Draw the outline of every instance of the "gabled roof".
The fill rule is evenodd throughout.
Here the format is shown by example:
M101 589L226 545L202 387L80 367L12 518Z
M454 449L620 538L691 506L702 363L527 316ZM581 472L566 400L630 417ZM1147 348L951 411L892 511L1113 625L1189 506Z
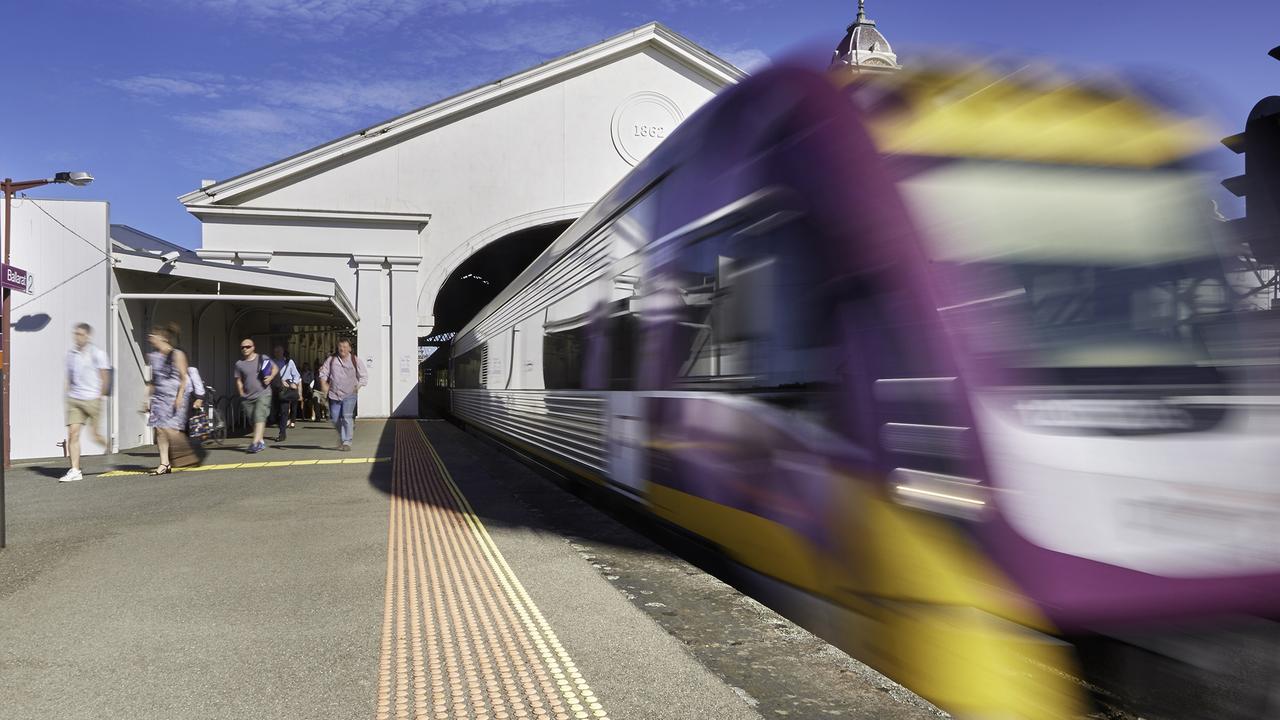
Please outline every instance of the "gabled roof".
M648 46L658 49L679 60L714 83L724 86L735 83L745 75L742 71L683 36L655 21L588 47L496 81L480 86L276 162L185 194L178 199L190 209L225 201L264 186L278 184L313 168L374 147L389 145L484 107L488 107L552 84L580 72L599 66Z

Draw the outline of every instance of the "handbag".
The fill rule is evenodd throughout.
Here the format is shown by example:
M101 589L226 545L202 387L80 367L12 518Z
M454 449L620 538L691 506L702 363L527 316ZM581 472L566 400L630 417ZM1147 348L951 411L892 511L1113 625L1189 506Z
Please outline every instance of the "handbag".
M284 367L280 367L278 372L272 383L272 388L276 393L277 398L282 401L293 401L298 399L299 395L297 388L288 387L284 382L283 377L286 370L292 367L296 374L296 367L291 359L286 359Z
M213 427L213 420L204 413L200 412L189 417L188 422L187 435L192 438L203 439L212 433Z
M199 465L201 461L200 451L195 448L181 432L165 429L163 430L169 434L170 450L170 464L174 469Z

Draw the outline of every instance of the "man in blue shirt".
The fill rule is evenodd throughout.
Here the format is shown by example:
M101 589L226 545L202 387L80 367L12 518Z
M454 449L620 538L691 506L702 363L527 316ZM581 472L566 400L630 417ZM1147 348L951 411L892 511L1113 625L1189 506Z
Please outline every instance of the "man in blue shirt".
M272 385L272 389L276 404L276 412L278 423L278 434L274 441L283 443L287 438L287 431L293 405L299 396L299 389L301 385L301 376L294 362L286 356L283 346L277 344L273 349L272 361L277 369L277 375Z

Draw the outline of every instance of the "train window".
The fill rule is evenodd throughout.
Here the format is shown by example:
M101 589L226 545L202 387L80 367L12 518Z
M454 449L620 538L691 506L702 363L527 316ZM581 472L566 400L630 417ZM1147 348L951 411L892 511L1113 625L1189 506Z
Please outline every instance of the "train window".
M484 346L480 345L454 359L454 368L453 375L455 388L462 389L472 389L482 387L481 378L481 373L483 362Z
M630 297L610 304L606 327L609 351L609 366L608 389L613 390L633 390L636 385L636 360L639 326L636 317L630 310Z
M574 328L555 331L547 330L544 336L543 349L543 364L546 389L581 389L583 362L586 345L586 324Z
M684 245L661 262L664 281L678 287L680 302L672 331L675 386L771 393L804 392L829 384L834 379L833 358L822 319L827 316L817 290L822 286L820 262L812 252L804 221L795 215L778 222L752 221Z

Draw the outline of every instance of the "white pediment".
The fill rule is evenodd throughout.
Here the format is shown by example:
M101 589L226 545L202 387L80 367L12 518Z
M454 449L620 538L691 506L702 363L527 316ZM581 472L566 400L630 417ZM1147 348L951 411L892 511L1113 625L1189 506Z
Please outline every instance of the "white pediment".
M609 108L612 142L629 165L656 140L664 125L676 122L702 102L689 96L689 88L700 88L705 96L739 80L744 73L687 39L655 22L530 69L473 89L244 174L191 191L178 199L197 217L209 206L297 207L304 211L327 211L431 213L431 209L414 202L354 206L349 203L318 204L323 198L312 198L309 205L289 205L279 191L350 165L379 165L379 161L368 161L387 149L452 125L476 125L476 132L462 133L480 140L487 131L492 141L500 141L510 130L494 126L485 116L500 108L534 96L546 96L561 88L568 94L597 94L596 101L607 104L614 100L583 78L606 76L616 87L627 90L623 102L632 101L630 110L620 102ZM529 116L532 124L574 126L573 118ZM555 111L547 102L524 102L520 112L543 114ZM657 102L634 102L637 94L660 98ZM385 166L361 170L373 169L384 178L392 168ZM648 58L648 68L640 68L635 58ZM660 77L659 69L666 68L669 78ZM454 172L459 165L445 165ZM439 162L454 160L446 155Z

